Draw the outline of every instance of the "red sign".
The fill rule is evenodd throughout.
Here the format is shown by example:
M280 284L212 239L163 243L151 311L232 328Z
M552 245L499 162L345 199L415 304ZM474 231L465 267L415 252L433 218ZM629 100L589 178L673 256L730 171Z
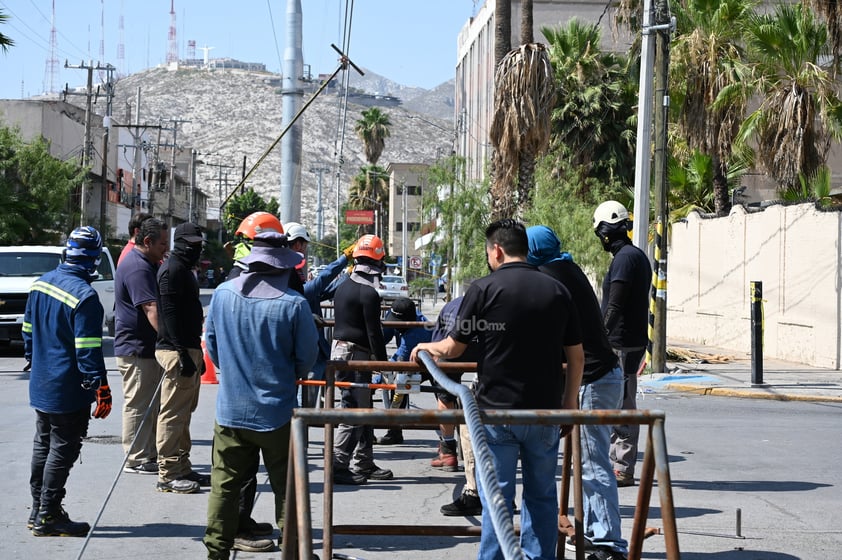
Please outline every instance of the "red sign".
M345 223L349 225L370 225L374 224L374 210L345 210Z

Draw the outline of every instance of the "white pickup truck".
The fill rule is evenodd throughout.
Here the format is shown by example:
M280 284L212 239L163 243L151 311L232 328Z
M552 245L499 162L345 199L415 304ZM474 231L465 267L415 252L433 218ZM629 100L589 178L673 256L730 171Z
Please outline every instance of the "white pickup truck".
M15 340L22 340L21 329L28 295L31 284L45 273L54 269L60 262L64 246L0 246L0 345L6 345ZM104 310L104 329L108 329L108 334L113 336L114 322L114 262L107 248L103 248L103 254L98 270L98 278L91 283L97 292Z

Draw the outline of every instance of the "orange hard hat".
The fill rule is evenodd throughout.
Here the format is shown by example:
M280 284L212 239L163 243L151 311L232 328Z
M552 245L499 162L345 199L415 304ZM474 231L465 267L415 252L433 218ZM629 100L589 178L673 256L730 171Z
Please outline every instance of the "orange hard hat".
M385 255L385 248L382 240L376 235L369 234L361 237L357 242L353 252L353 258L363 257L367 257L377 261L384 259Z
M283 227L279 219L271 213L263 211L259 211L251 214L242 221L236 230L235 235L242 235L247 238L252 240L260 233L269 231L273 231L281 234L285 233Z

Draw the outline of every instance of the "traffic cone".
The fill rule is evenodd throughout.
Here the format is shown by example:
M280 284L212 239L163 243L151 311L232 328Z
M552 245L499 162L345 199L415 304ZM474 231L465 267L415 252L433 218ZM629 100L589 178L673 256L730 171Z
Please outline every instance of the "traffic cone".
M205 367L205 371L201 378L201 384L218 384L218 380L216 374L215 367L208 354L203 335L201 345L203 352L203 358Z

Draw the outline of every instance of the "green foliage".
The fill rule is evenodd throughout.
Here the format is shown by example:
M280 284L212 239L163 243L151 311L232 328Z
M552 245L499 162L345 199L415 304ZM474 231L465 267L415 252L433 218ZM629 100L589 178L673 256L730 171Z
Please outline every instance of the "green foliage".
M782 198L787 201L797 202L810 201L815 201L819 206L828 207L835 205L835 202L830 193L831 189L831 171L826 165L817 171L813 176L807 177L803 173L799 175L799 181L798 186L787 189L781 192Z
M386 113L382 112L378 107L372 107L361 112L361 118L355 124L355 131L359 139L363 142L366 159L371 165L376 165L385 147L385 139L390 136L390 129L391 123Z
M224 217L225 229L232 236L243 219L254 212L263 211L278 215L279 204L277 200L273 197L267 202L253 190L249 189L244 194L232 197L226 206L226 212Z
M435 222L437 232L427 250L442 256L442 264L448 264L455 273L455 280L460 282L481 277L487 274L484 231L488 223L490 209L486 196L488 185L466 184L462 172L465 162L464 157L450 156L439 161L428 169L428 184L435 187L425 190L422 206L425 222Z
M49 243L57 243L61 235L73 228L75 211L68 212L71 194L80 188L87 174L87 169L80 168L75 161L64 162L51 157L47 140L39 138L27 144L23 140L17 128L0 127L0 226L0 245Z

